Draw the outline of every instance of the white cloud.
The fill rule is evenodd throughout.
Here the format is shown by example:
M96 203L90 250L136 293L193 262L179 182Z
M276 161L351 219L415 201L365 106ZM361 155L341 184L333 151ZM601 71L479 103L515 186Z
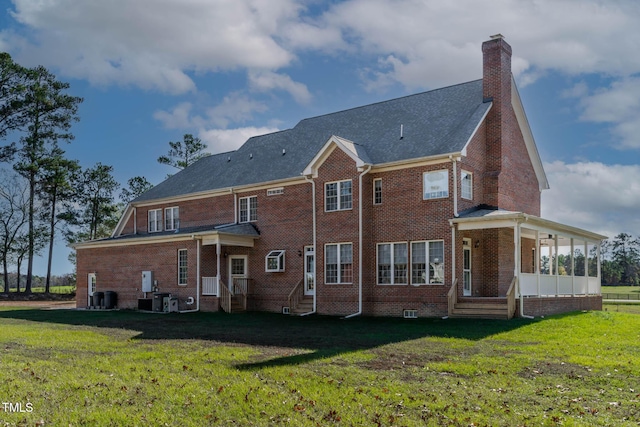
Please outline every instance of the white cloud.
M153 113L153 118L163 123L163 126L168 129L184 129L192 127L194 120L190 115L192 104L188 102L184 102L175 106L170 112L163 110L158 110Z
M278 131L278 128L260 127L243 127L245 128L227 129L217 129L201 130L198 136L201 140L207 144L209 152L217 153L235 150L241 146L248 139L253 136L266 134Z
M309 103L311 99L311 95L305 85L301 83L293 81L288 75L280 74L270 71L255 71L255 70L248 73L251 88L258 91L270 91L276 89L287 91L299 104L305 104Z
M589 230L612 237L621 232L625 232L636 235L640 229L640 218L637 214L640 210L640 165L607 165L597 162L584 162L572 164L558 161L544 165L552 188L543 192L542 199L542 217Z
M35 2L28 0L14 0L15 11L12 15L17 21L35 31L28 47L21 50L20 55L30 66L39 63L58 68L67 76L86 79L95 84L133 84L145 88L155 88L172 93L182 93L193 90L196 86L187 73L235 69L241 67L278 68L289 64L295 55L279 45L276 39L280 22L296 18L299 8L294 0L273 0L268 4L254 0L115 0L104 2L88 2L84 0L51 0L44 2ZM4 32L0 38L4 40L15 35Z

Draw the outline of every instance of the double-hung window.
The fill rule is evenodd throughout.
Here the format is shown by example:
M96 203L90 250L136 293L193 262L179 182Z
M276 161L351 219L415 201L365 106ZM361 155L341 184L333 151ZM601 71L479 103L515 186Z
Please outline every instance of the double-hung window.
M473 184L472 173L463 170L461 173L461 197L465 199L469 199L469 200L473 199Z
M383 243L377 245L378 253L377 260L378 264L377 268L378 274L378 284L408 284L408 246L406 242L400 243Z
M352 283L353 279L353 268L352 243L341 243L339 244L327 244L325 247L325 283L330 284Z
M165 230L175 230L179 229L179 207L171 207L165 209Z
M351 180L346 180L344 181L325 183L325 210L330 211L347 210L352 209L352 184Z
M373 190L374 192L373 197L373 201L374 205L377 205L382 204L382 178L378 178L373 180Z
M148 232L157 232L162 231L162 210L160 209L148 210Z
M187 285L188 270L187 257L187 249L178 249L178 285L183 286Z
M239 199L239 223L252 222L257 221L257 196L252 196L248 197L243 197Z
M449 191L448 170L441 170L424 173L423 184L423 197L426 201L428 199L447 198L449 195Z
M444 242L440 240L434 241L411 242L411 280L413 285L426 284L444 284Z

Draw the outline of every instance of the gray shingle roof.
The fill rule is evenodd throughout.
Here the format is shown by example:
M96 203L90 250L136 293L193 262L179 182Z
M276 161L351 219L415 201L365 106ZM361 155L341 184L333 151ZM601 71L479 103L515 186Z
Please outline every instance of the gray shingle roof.
M304 169L333 134L347 139L363 147L372 163L377 164L434 156L461 151L491 104L482 100L482 79L466 83L302 120L292 129L250 138L236 151L213 155L202 159L171 177L140 196L134 202L146 201L200 192L298 177ZM399 139L401 124L403 128L403 138Z

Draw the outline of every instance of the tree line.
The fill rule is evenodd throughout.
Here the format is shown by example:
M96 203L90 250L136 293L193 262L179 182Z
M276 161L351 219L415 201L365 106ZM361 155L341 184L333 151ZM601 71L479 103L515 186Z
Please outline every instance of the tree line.
M98 163L89 167L83 167L78 160L70 159L63 148L64 143L73 142L72 123L79 121L78 109L83 99L69 93L70 85L57 79L49 70L41 66L29 68L14 62L9 54L0 52L0 254L2 272L0 292L8 294L10 283L17 281L17 290L21 289L20 280L24 278L24 293L30 293L34 285L33 265L35 256L47 255L47 272L44 285L48 293L52 284L51 268L56 239L61 235L69 245L76 242L96 239L109 236L127 203L153 186L145 178L138 176L129 179L124 187L113 178L113 166ZM182 142L170 142L169 154L159 158L158 162L181 169L205 155L202 151L205 147L199 139L187 134ZM120 189L119 200L115 197Z

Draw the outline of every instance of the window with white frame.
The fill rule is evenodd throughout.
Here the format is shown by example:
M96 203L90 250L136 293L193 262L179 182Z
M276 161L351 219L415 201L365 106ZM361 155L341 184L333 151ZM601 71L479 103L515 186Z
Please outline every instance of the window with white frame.
M444 241L438 240L436 241L431 241L411 242L411 274L412 284L416 285L423 284L444 284Z
M352 243L341 243L339 244L327 244L325 247L325 283L330 284L352 283L353 279L353 268Z
M160 209L148 210L148 232L157 232L162 231L162 210Z
M473 176L471 172L465 171L463 170L461 173L461 197L465 199L469 199L469 200L473 199Z
M449 191L448 170L437 170L439 171L425 172L423 176L423 190L424 188L423 197L426 201L428 199L447 198L449 195Z
M273 250L268 253L265 259L266 272L281 272L285 271L285 250Z
M249 197L243 197L239 199L239 222L241 223L257 221L257 196L251 196Z
M187 257L187 249L179 249L178 252L178 285L184 286L187 285L188 270Z
M378 178L373 180L373 203L376 205L382 204L382 178Z
M179 229L179 207L171 207L165 209L165 230L175 230Z
M400 243L382 243L377 245L377 258L378 284L408 284L408 246L406 242Z
M335 211L352 209L352 184L351 180L346 180L344 181L325 183L325 211Z

